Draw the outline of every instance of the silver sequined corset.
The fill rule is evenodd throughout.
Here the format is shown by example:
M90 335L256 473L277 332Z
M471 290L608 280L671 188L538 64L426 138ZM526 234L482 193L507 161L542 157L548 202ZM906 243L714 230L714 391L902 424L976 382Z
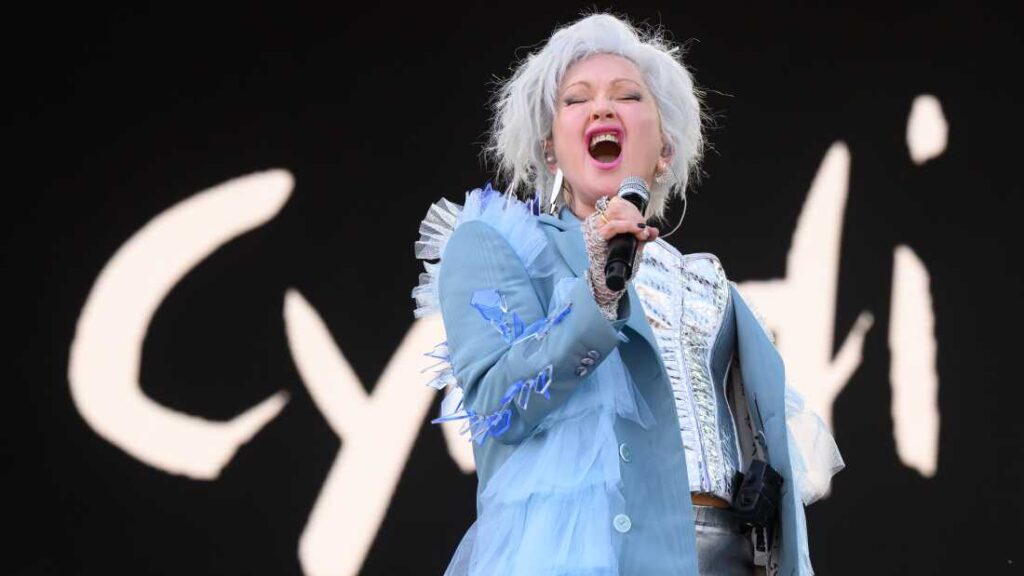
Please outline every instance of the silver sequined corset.
M715 256L704 253L683 255L666 242L659 240L646 246L634 285L660 348L665 368L672 385L685 453L691 492L711 493L732 503L732 483L738 464L738 448L735 422L726 395L727 376L735 346L735 323L731 319L732 306L728 282L721 265Z

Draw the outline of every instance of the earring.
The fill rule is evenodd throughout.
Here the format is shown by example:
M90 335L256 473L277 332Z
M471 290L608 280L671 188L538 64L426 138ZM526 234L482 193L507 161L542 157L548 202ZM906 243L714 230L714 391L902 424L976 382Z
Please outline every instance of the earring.
M545 157L545 161L549 164L554 164L556 163L556 159L554 155L549 153Z
M561 191L564 177L562 170L558 168L555 174L554 180L549 199L550 199L548 213L553 215L556 214L557 201L558 195Z
M660 170L657 171L655 175L655 182L660 185L667 183L671 174L671 173L667 163L663 166L660 166Z

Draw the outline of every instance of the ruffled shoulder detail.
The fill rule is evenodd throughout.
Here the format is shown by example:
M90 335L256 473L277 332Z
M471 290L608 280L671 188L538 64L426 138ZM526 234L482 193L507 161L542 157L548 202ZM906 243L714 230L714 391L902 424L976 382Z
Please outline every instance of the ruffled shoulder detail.
M440 311L436 284L441 262L429 262L433 260L442 260L448 242L456 229L467 222L482 221L494 228L509 244L532 278L547 276L552 270L550 260L543 257L547 239L538 224L539 205L535 199L525 203L510 195L503 194L495 190L488 183L485 187L467 192L464 207L445 199L431 205L419 228L420 238L415 244L415 256L424 261L424 272L420 274L419 283L411 293L417 304L414 315L417 319Z
M787 436L794 474L801 499L806 506L828 495L830 491L832 477L846 466L828 426L818 414L806 406L803 396L787 384L785 398L785 408L787 428Z

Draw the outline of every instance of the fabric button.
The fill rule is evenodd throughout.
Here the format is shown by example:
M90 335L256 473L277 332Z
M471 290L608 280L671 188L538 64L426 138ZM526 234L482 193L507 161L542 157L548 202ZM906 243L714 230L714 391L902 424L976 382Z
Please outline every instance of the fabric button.
M582 357L580 361L581 365L588 366L588 367L593 365L595 361L594 359L587 356L588 357Z
M631 521L630 517L625 514L619 514L614 517L613 522L613 528L620 533L628 533L631 529Z
M580 366L576 367L575 374L580 377L581 377L585 376L588 372L588 370L586 366Z
M629 463L632 458L632 451L630 445L627 443L622 443L619 447L619 455L623 462Z
M587 356L588 356L593 359L596 360L600 358L600 353L594 350L590 350L592 351L587 352Z

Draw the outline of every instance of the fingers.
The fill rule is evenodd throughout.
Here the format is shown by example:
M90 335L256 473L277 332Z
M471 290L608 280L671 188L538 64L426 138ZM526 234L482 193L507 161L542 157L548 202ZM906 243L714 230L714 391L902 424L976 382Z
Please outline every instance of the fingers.
M597 229L599 235L606 241L617 235L625 233L633 235L640 241L646 241L649 234L646 228L640 228L637 222L633 221L619 220L610 220L610 222L601 226Z
M617 235L625 233L631 234L636 237L638 241L645 242L649 242L654 240L658 237L660 233L658 229L652 226L648 226L642 222L619 220L612 220L608 223L598 227L597 230L598 234L606 241Z
M658 229L654 227L648 226L647 228L649 231L649 238L645 241L639 242L637 249L638 258L642 256L645 246L649 243L655 240L659 237L660 233Z
M658 228L647 226L639 209L631 203L616 196L609 200L604 215L608 222L597 228L598 234L606 241L619 234L627 233L635 236L639 242L647 242L655 240L659 234Z
M610 220L620 219L634 221L643 221L643 217L638 208L630 202L622 199L617 196L613 196L609 201L605 213L607 218Z

